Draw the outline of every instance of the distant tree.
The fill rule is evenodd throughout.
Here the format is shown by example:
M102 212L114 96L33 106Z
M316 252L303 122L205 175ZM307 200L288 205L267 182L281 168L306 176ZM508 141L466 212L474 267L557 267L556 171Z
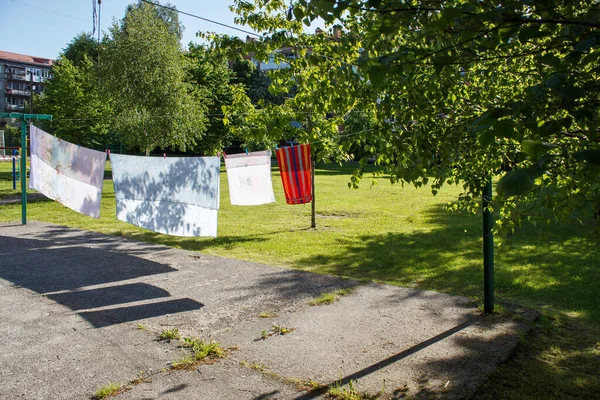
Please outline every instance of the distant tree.
M13 126L5 122L0 122L0 130L4 131L5 146L8 147L21 146L21 130L17 126ZM6 150L7 156L12 154L11 150Z
M204 154L214 154L218 151L230 145L233 139L233 135L229 127L224 125L222 115L224 106L231 105L236 85L232 82L233 72L229 69L227 59L223 54L212 51L201 45L191 44L186 55L190 62L187 81L201 93L208 110L208 128L203 136L197 142L193 149Z
M109 143L107 136L111 127L111 107L109 102L100 96L98 88L98 78L96 65L83 53L78 67L65 56L61 56L52 67L52 76L45 84L44 92L34 100L35 112L53 115L53 122L41 122L43 127L59 137L74 143L90 147L100 147Z
M181 51L177 34L172 31L171 26L158 15L156 7L145 3L141 3L134 6L129 7L124 18L114 23L110 30L110 36L103 44L100 67L101 73L101 84L104 92L114 105L115 125L122 135L123 142L147 154L157 148L171 148L184 151L197 145L206 129L206 94L185 81L190 62Z
M180 40L181 40L183 36L184 28L183 24L179 20L179 14L176 10L176 7L168 2L163 4L157 0L153 0L152 2L163 6L165 7L154 6L150 5L156 14L159 18L163 20L167 25L169 32L173 34ZM138 0L137 3L128 5L127 10L128 12L136 8L140 8L143 4L149 5L141 0Z
M234 82L242 84L244 87L248 96L253 104L282 104L284 101L284 94L274 94L269 91L271 80L268 75L268 73L257 68L252 61L239 58L231 66L234 76Z
M69 60L75 67L80 67L84 61L84 58L87 56L88 61L96 61L97 59L99 46L97 40L93 38L91 34L82 32L75 37L72 41L68 43L66 48L63 50L62 54L64 58Z

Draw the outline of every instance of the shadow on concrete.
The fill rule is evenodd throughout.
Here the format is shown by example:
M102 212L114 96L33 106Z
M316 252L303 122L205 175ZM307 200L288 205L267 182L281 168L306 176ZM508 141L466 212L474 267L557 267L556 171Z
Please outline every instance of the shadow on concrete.
M166 265L143 259L130 255L122 251L118 252L103 248L89 247L76 243L84 238L73 239L75 243L59 240L55 241L4 237L0 241L0 256L3 260L0 270L0 277L9 280L19 286L25 287L40 293L48 293L65 290L75 290L82 287L109 283L177 271Z
M458 332L475 323L476 319L470 319L429 339L422 342L405 350L368 367L347 376L341 378L322 387L309 392L296 398L296 400L304 400L313 399L323 395L330 389L335 386L343 386L363 378L375 372L399 361L424 349L453 335Z
M169 292L161 288L144 283L134 283L115 286L86 290L82 290L52 294L47 295L48 298L56 302L67 306L73 310L80 310L104 307L125 303L168 297L170 296Z
M80 289L89 286L111 284L142 277L178 271L167 265L140 258L135 255L156 250L156 246L143 246L135 250L125 248L117 239L95 234L74 235L71 229L57 227L35 235L46 240L0 236L0 277L11 282L18 287L23 287L48 296L46 297L75 311L88 310L77 313L95 327L101 327L163 315L201 309L204 305L190 298L172 299L169 291L144 283L129 283L98 288ZM99 310L92 310L97 308L157 299L162 301L141 305L137 304L128 306Z
M241 301L255 297L257 293L269 293L273 295L273 299L284 301L292 299L311 299L324 293L328 293L337 290L355 287L361 284L358 280L342 279L326 275L318 275L309 272L297 270L282 270L280 271L261 274L256 282L242 287L243 291L238 287L230 289L247 294L236 296L235 301Z
M166 390L163 392L161 393L164 394L175 393L183 390L190 385L186 384L181 384L176 386L175 386Z
M253 400L264 400L273 399L277 397L273 397L279 393L279 391L273 391L271 392L262 394L255 397L254 398Z
M128 322L180 312L197 310L203 307L203 304L188 298L178 299L163 301L158 303L154 303L116 308L94 311L86 311L78 314L96 327L103 327L121 323Z

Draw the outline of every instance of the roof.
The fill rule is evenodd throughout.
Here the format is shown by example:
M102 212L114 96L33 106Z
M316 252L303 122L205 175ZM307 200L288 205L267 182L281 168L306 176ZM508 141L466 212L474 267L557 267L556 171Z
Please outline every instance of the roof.
M0 60L18 62L50 67L54 64L54 60L41 57L32 56L21 54L4 51L0 50Z

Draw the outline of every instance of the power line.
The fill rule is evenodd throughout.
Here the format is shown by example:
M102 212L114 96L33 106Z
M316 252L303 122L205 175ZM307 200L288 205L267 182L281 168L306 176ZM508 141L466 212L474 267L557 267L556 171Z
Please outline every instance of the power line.
M264 37L259 34L241 29L236 27L196 15L179 10L176 8L163 5L147 0L142 0L143 2L159 7L163 8L182 14L215 24L235 30L260 38ZM342 61L333 57L328 56L320 54L314 52L310 49L307 49L308 53L312 55L335 61L339 62L345 65L355 67L355 65Z
M68 18L75 19L86 22L92 22L89 20L70 15L61 13L48 9L36 6L30 4L15 0L11 0L12 2L26 6L37 9L43 11L63 16Z
M215 24L245 33L251 35L258 37L262 37L260 35L253 32L244 30L236 27L206 18L179 10L176 8L163 5L147 0L141 0L144 2L152 5L170 10L185 15L205 21L211 23Z

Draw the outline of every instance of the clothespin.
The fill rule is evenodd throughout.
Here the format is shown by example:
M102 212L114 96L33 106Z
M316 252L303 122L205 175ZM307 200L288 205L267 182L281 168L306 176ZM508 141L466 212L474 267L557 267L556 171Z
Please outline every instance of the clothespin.
M226 158L226 153L224 151L222 152L223 158Z
M245 148L246 155L249 155L249 152L247 148Z
M163 153L163 158L166 159L166 153Z
M110 155L110 149L106 149L107 154Z

